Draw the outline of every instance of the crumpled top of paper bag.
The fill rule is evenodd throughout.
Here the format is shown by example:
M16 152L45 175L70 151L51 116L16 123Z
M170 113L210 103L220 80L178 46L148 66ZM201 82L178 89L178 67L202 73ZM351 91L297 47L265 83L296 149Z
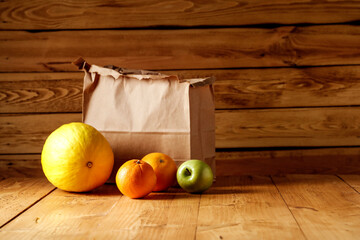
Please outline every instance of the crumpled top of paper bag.
M181 79L176 75L168 75L153 71L134 69L129 69L117 67L112 65L108 65L103 67L100 67L96 65L90 65L81 57L72 63L82 69L84 69L89 72L93 72L97 73L101 75L107 75L111 76L115 79L119 78L120 76L124 76L136 78L140 80L159 80L164 79L177 80L180 82L189 82L192 87L196 87L213 84L215 81L215 77L196 78L186 79Z

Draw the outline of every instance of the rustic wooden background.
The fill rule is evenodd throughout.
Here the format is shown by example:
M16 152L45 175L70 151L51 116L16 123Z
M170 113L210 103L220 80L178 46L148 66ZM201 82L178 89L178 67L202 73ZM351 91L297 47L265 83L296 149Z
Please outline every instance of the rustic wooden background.
M41 175L40 154L44 142L49 133L64 123L81 120L82 74L70 63L80 55L91 63L99 65L111 64L128 68L138 68L175 73L191 77L214 75L218 80L215 84L217 168L217 175L247 174L310 173L360 173L360 1L255 0L251 1L226 0L120 1L74 1L36 0L32 1L2 0L0 7L0 177L21 175L30 176Z

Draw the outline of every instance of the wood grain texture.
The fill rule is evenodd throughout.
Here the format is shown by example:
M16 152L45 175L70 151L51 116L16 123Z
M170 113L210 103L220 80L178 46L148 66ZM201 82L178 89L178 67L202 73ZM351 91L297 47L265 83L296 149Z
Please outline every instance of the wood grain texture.
M278 109L244 110L233 111L231 110L219 110L215 112L216 124L216 148L265 147L312 146L358 146L360 143L360 132L359 128L360 124L360 107L340 107L338 108L300 108ZM71 122L77 122L81 121L81 113L71 113L67 114L27 114L7 115L5 114L0 116L0 154L19 153L40 153L45 140L50 133L63 124Z
M179 238L188 239L193 239L195 235L197 219L197 212L200 200L200 195L190 195L179 189L175 189L162 193L152 193L143 200L134 200L121 195L116 185L105 185L92 192L82 194L68 193L60 190L56 190L41 202L1 229L0 237L5 238L9 236L22 239L23 237L32 238L83 239L108 238L115 239L120 237L126 239L175 239Z
M297 224L283 200L269 177L229 177L218 179L214 187L210 188L206 193L202 195L199 210L198 223L196 239L293 239L305 239Z
M346 182L348 184L356 191L358 192L356 193L360 193L360 175L340 175L340 178Z
M247 151L225 152L217 152L216 157L216 172L218 176L251 175L272 175L298 173L307 174L360 174L360 148L355 147L353 148L331 148L309 149L294 149L272 150L259 150Z
M91 239L95 238L158 239L229 239L259 239L355 239L359 234L360 195L345 183L335 176L325 175L287 175L282 177L273 177L273 181L268 177L263 176L219 177L216 182L209 190L202 194L189 194L180 189L171 189L167 192L159 193L152 193L144 199L133 200L121 195L115 185L105 185L91 192L85 193L71 193L59 190L55 190L0 229L0 239ZM17 188L11 183L12 189Z
M0 112L12 113L45 112L81 112L82 108L82 83L83 73L79 72L80 73L6 73L0 74Z
M103 185L103 186L89 193L70 193L57 189L41 201L41 203L34 206L17 218L2 228L0 232L0 238L24 239L25 238L32 239L57 238L70 239L71 235L75 236L79 232L81 228L88 228L87 233L93 230L93 227L97 224L99 219L109 214L116 204L117 205L122 196L115 185ZM12 229L21 229L21 231L16 231L9 234L5 231Z
M216 148L222 148L253 147L276 147L335 146L354 146L359 145L360 141L360 119L360 108L356 107L340 107L336 108L299 108L277 109L244 110L232 111L220 110L216 112Z
M0 72L74 71L74 66L69 64L79 56L85 57L90 63L106 65L110 64L128 68L153 69L193 69L262 67L340 65L360 64L360 27L348 25L325 25L323 26L309 26L303 27L285 26L272 29L252 28L203 29L169 30L132 30L54 31L39 32L17 31L2 31L0 38Z
M194 70L160 71L167 74L177 74L183 78L191 78L211 76L215 76L217 80L214 85L215 108L220 109L263 108L294 107L360 105L360 66L343 66L339 67L280 68L257 69L211 70ZM60 73L0 73L0 113L24 113L73 112L81 112L82 85L83 73L79 72Z
M21 178L25 177L30 178L34 178L45 177L42 170L41 161L41 154L21 154L19 155L0 155L0 178L8 178L12 177Z
M289 175L282 177L275 177L273 178L276 185L307 239L357 239L360 233L360 195L345 183L335 176L303 175Z
M4 180L0 181L0 212L1 210L0 219L0 227L7 223L10 220L29 207L41 198L53 190L55 187L50 184L46 178L23 178L17 177L15 178L8 178Z
M324 67L302 68L245 69L239 70L207 71L202 74L214 75L219 80L214 84L215 98L215 106L219 109L244 108L268 108L291 107L305 107L353 105L359 105L360 75L360 66ZM199 75L194 71L185 72L190 75Z
M95 1L73 1L59 2L54 0L45 2L38 0L24 3L24 1L3 1L0 5L1 20L0 29L78 29L101 28L124 28L164 26L230 26L237 25L270 24L276 23L283 24L306 23L335 23L359 20L360 5L358 1L345 1L341 0L316 2L303 1L284 1L278 0L269 2L264 0L250 1L227 0L223 1L212 0L208 1L193 0L189 1L175 0L170 2L153 0L149 1L120 1L104 2L99 0Z
M53 131L65 123L76 122L81 122L81 114L48 114L26 115L10 115L6 117L0 115L0 153L40 153L47 137Z

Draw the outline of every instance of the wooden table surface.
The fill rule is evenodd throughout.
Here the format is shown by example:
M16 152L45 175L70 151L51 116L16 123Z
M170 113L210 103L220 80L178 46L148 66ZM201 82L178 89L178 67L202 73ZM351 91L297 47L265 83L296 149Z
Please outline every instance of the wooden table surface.
M286 175L282 176L243 176L219 177L214 185L204 194L189 194L177 188L161 193L153 193L142 199L133 200L120 194L115 185L107 184L89 193L69 193L55 188L44 178L9 178L0 181L0 239L207 239L360 239L360 175Z

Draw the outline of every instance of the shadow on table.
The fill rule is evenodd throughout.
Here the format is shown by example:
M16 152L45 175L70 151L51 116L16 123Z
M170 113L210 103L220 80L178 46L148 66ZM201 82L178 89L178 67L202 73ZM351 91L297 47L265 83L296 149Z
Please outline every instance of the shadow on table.
M223 177L218 177L211 187L211 188L201 194L197 193L188 193L179 187L172 187L166 191L162 192L153 192L144 198L142 199L151 200L164 200L186 198L196 198L202 195L234 194L240 194L260 192L262 188L261 186L266 186L273 185L272 179L268 176L221 176ZM102 186L90 192L84 193L73 193L76 194L81 194L95 196L122 196L122 195L115 184L107 183Z

